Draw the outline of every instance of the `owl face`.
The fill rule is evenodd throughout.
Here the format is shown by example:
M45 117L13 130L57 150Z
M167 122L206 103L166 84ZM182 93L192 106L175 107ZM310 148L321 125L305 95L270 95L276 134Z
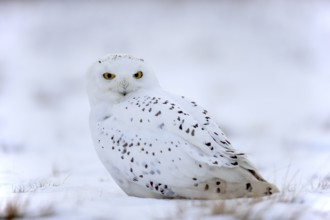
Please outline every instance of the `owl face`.
M94 96L99 96L99 98L104 97L102 98L120 99L125 97L139 90L144 89L150 89L154 87L158 86L158 82L155 76L151 70L146 66L143 60L131 56L125 55L115 55L111 54L105 56L93 64L88 74L88 87L89 93L93 93Z

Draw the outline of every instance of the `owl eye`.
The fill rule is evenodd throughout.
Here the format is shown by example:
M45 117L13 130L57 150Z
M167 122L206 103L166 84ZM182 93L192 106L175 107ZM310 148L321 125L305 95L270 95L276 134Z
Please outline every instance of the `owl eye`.
M115 78L117 76L115 74L109 73L108 72L103 74L104 79L109 80L111 80Z
M136 72L138 73L133 74L133 77L137 79L139 79L143 77L143 72L141 71Z

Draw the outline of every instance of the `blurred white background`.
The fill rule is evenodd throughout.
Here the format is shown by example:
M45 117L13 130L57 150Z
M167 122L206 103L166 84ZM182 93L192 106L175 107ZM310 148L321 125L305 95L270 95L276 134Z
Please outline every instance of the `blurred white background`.
M327 99L328 92L330 57L330 26L329 3L325 1L286 2L282 1L242 1L238 2L220 1L140 1L2 1L0 5L1 25L0 77L1 81L1 124L0 131L2 142L20 142L24 145L30 143L36 147L37 143L27 141L36 135L40 142L43 136L49 142L45 136L52 136L51 142L71 137L72 130L85 130L88 109L83 89L84 75L89 64L105 53L122 52L145 58L157 73L164 88L175 93L184 94L209 108L228 131L243 134L249 133L278 134L290 137L296 128L305 129L315 126L330 126L330 103ZM34 135L38 130L44 134Z
M254 163L278 184L283 184L281 173L286 172L290 163L308 176L330 174L330 169L326 164L330 157L330 3L326 1L187 1L180 0L160 1L0 1L0 175L3 192L9 192L13 184L46 174L55 169L70 173L72 186L82 179L88 182L86 175L104 171L97 159L89 136L88 119L89 106L84 86L86 70L90 64L106 53L125 53L144 58L155 70L164 89L193 99L208 109L237 148L249 153ZM73 180L78 170L82 175Z

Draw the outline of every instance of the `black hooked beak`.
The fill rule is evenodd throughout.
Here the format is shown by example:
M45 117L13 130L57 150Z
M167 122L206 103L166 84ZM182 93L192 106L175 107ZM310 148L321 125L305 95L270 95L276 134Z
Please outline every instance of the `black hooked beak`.
M129 84L126 80L123 80L121 83L121 85L123 89L124 90L120 93L124 96L126 96L128 93L126 89L128 88Z
M127 92L127 88L129 87L129 82L125 79L123 79L120 83L120 85L121 89L120 89L121 91L119 93L124 96L125 96L130 92Z

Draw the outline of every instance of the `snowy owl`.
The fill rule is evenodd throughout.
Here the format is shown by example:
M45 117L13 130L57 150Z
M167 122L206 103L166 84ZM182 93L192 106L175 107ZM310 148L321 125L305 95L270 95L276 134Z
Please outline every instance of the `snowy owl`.
M90 67L87 75L88 81L87 86L89 99L91 107L90 118L90 126L93 140L98 156L115 181L127 195L139 197L165 198L210 199L221 199L243 197L253 197L273 194L278 191L277 187L263 179L243 153L238 153L232 146L225 135L206 110L201 107L195 102L189 100L183 96L176 96L162 90L153 72L142 59L123 54L108 54L101 58Z

